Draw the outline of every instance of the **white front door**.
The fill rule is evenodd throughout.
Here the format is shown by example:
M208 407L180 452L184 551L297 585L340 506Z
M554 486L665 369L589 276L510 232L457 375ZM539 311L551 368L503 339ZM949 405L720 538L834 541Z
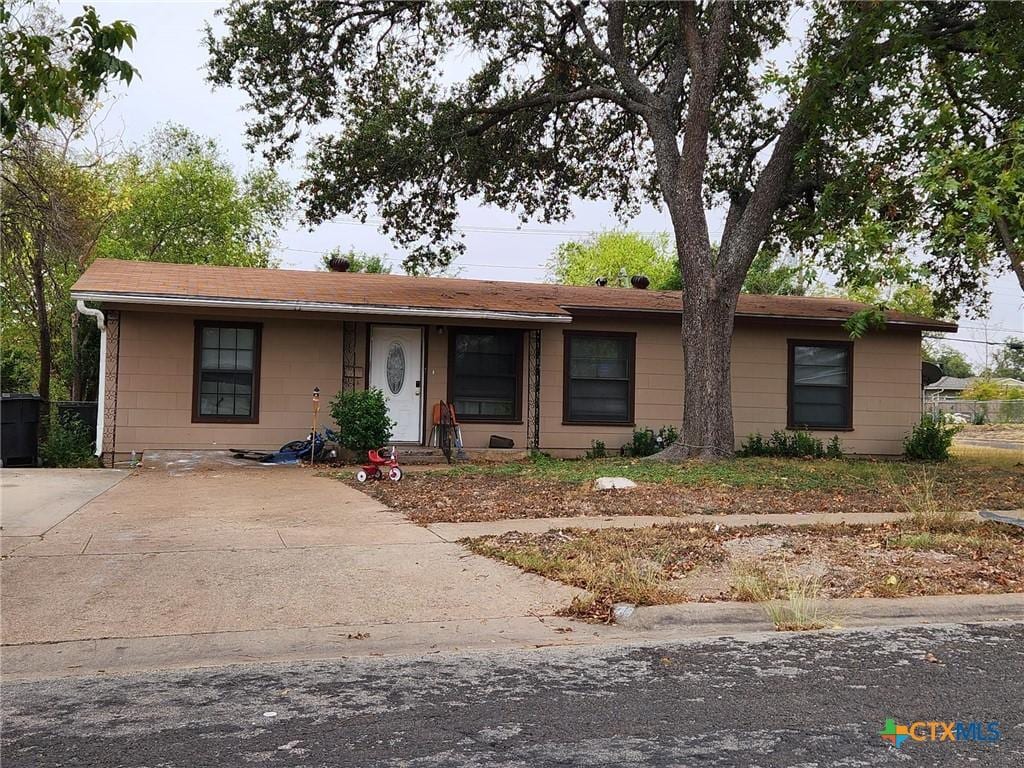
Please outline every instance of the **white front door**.
M419 327L408 327L381 325L372 325L370 329L370 386L382 390L387 401L391 419L395 422L392 439L397 442L421 443L422 411L421 399L423 368L422 354L423 340L423 329Z

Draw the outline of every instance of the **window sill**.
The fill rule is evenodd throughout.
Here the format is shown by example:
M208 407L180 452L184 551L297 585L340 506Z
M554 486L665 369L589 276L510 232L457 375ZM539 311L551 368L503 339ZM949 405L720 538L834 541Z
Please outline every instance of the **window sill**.
M856 429L852 426L831 426L809 425L798 425L788 424L786 429L792 431L819 432L851 432Z
M512 418L505 419L486 417L482 418L476 417L465 417L457 414L457 420L459 424L479 424L483 425L490 424L513 425L522 425L524 420Z
M257 418L246 417L242 418L207 416L194 416L191 423L198 424L206 423L223 424L232 424L251 425L260 423Z
M598 426L621 427L635 428L635 421L597 421L567 420L563 419L562 426Z

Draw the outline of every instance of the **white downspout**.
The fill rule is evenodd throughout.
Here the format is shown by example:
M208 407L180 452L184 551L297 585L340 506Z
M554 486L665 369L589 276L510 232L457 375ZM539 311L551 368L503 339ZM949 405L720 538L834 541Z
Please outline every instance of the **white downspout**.
M98 393L95 446L95 456L102 457L103 451L104 416L105 402L105 375L107 334L104 315L101 310L87 307L83 300L77 300L77 310L80 314L89 316L95 319L100 335Z

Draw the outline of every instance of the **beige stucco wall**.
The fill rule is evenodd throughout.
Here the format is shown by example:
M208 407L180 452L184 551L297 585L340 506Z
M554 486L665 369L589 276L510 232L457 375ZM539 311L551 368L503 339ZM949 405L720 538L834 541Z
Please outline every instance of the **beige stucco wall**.
M115 446L118 456L133 450L176 449L273 448L308 434L312 419L312 388L321 388L321 423L327 418L328 402L341 387L342 323L331 318L293 319L236 316L238 320L263 322L259 424L192 423L193 356L195 316L182 313L164 313L128 310L121 313Z
M288 319L267 313L237 319L263 322L260 421L256 425L191 424L194 314L183 312L128 311L122 311L117 393L116 453L154 449L274 448L309 431L311 391L314 386L322 388L322 423L329 421L327 402L342 385L342 321L331 316L294 316ZM674 322L578 320L570 325L549 325L542 328L541 389L541 448L556 455L577 456L601 439L612 452L631 439L633 426L580 426L562 424L563 331L570 330L636 331L636 428L680 424L682 409L683 363L678 328ZM920 338L918 333L889 330L854 342L854 431L839 433L845 451L852 453L899 454L903 438L920 415ZM737 445L751 432L766 434L786 427L787 339L845 340L842 329L784 325L738 326L733 339L732 389ZM447 397L448 327L426 325L426 437L430 432L431 404ZM512 438L518 447L527 447L527 379L524 370L522 424L463 424L466 447L484 447L493 433ZM368 317L356 323L356 386L363 386ZM825 441L834 433L816 432ZM524 366L528 363L524 340Z

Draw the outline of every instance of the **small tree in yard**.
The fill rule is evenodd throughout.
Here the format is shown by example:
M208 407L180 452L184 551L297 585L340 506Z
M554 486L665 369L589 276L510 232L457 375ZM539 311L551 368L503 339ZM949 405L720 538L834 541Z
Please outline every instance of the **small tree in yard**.
M386 445L390 441L394 422L389 418L387 405L383 392L375 388L364 390L338 393L331 402L330 408L332 416L339 428L341 447L360 453Z
M304 129L313 129L303 192L309 221L317 223L343 212L365 217L372 209L399 245L409 250L405 268L448 263L464 246L454 235L459 202L474 199L546 221L567 219L576 198L610 200L624 219L645 203L664 206L670 215L682 286L685 420L681 439L661 455L668 457L732 455L734 442L730 379L730 345L738 294L759 251L808 252L834 271L871 282L883 278L891 256L926 243L937 221L943 234L969 229L967 241L944 236L931 251L945 261L940 288L948 301L960 298L962 286L977 287L985 269L1019 265L1020 218L1013 192L1021 177L1013 123L1021 118L1024 5L1008 3L846 3L815 0L803 5L806 33L793 63L781 72L777 60L793 25L794 6L786 3L679 2L411 3L370 0L346 2L235 0L219 12L226 32L219 38L209 30L211 80L245 89L259 118L249 127L250 139L274 159L286 158ZM714 248L705 211L710 205L727 209L720 241ZM960 184L941 184L945 168L954 168Z

